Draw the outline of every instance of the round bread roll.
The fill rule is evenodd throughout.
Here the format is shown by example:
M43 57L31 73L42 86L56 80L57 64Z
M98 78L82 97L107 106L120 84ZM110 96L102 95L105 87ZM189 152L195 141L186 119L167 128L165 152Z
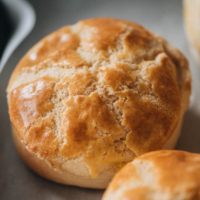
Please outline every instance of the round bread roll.
M186 31L188 40L189 40L190 45L190 49L193 56L200 66L200 0L184 0L183 4L184 6L184 18Z
M187 60L180 52L169 44L162 38L153 34L137 24L128 21L108 18L97 18L81 21L72 26L67 26L47 36L32 48L21 60L12 74L7 90L8 94L10 119L12 123L13 137L18 151L25 163L37 173L46 178L60 183L93 188L105 188L115 173L128 162L132 161L135 157L147 152L164 148L173 148L179 136L183 115L188 106L190 93L190 73Z
M161 150L159 151L151 152L138 157L128 164L121 170L115 175L104 194L102 200L200 200L200 155L186 152L182 151L168 150Z

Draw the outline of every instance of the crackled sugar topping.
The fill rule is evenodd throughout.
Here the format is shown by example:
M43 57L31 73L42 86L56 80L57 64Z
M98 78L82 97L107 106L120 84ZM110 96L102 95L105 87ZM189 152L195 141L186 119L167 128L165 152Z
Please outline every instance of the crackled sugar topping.
M161 38L152 34L137 24L123 20L104 18L99 18L82 21L73 26L67 26L49 35L37 44L22 58L11 77L8 88L9 98L9 112L11 121L22 141L28 150L36 154L57 170L64 170L63 165L67 160L82 158L89 168L92 177L96 177L102 169L116 170L135 157L146 152L162 148L173 132L180 117L180 96L185 85L183 71L188 71L187 61L181 53Z
M200 177L199 173L200 167L200 155L181 151L160 150L162 151L159 151L148 153L137 158L133 161L125 166L114 178L107 190L104 196L103 200L107 200L111 199L122 200L126 199L127 200L159 200L164 199L169 200L174 199L183 200L181 199L194 200L200 200L200 194L199 192L200 188Z

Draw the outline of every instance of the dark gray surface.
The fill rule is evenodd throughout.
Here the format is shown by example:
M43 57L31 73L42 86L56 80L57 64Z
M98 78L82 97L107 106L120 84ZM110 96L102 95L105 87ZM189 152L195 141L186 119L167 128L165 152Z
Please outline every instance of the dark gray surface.
M36 11L37 18L36 25L32 32L15 51L9 60L0 76L0 200L14 200L12 199L29 200L46 200L62 199L77 200L94 200L101 199L102 190L92 190L60 185L46 180L38 176L29 170L23 163L16 152L11 136L9 117L7 113L6 95L5 90L11 73L22 56L26 53L28 49L43 37L53 31L65 25L72 24L81 19L103 16L122 18L134 21L159 34L166 38L172 44L177 47L188 57L193 75L193 94L190 108L185 116L181 137L176 148L194 152L200 152L200 103L198 106L198 101L200 97L200 71L195 65L190 56L188 50L183 27L182 16L182 7L181 0L160 1L158 0L103 0L99 1L89 0L53 0L30 0Z

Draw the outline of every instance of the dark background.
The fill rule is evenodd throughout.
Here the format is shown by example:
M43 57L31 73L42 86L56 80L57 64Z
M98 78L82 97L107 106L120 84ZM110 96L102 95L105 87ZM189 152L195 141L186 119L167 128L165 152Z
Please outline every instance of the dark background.
M0 0L0 60L2 56L2 54L7 43L12 33L12 31L14 27L12 23L7 9L3 2Z

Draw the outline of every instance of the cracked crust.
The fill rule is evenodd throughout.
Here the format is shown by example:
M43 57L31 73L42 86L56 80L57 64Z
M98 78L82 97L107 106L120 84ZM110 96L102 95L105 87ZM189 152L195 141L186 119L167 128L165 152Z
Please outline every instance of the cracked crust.
M174 199L179 200L200 200L200 177L199 173L200 167L200 155L186 152L182 151L162 150L145 154L137 158L133 161L125 166L121 171L116 174L103 196L102 200L108 200L112 199L119 200L133 200L159 200L163 199L168 200Z
M82 186L104 188L114 173L119 170L122 166L137 156L149 151L161 149L176 132L177 139L181 121L189 102L190 89L190 74L187 61L181 53L160 37L156 36L137 24L123 20L104 18L97 18L78 22L76 25L65 27L49 35L33 47L22 59L17 66L12 75L7 89L9 101L9 112L11 121L15 131L26 149L40 159L45 161L52 169L62 174L70 172L75 175L97 180L107 172L111 173L104 184L94 185L65 182L64 183ZM73 170L74 166L68 163L75 161L84 169Z

